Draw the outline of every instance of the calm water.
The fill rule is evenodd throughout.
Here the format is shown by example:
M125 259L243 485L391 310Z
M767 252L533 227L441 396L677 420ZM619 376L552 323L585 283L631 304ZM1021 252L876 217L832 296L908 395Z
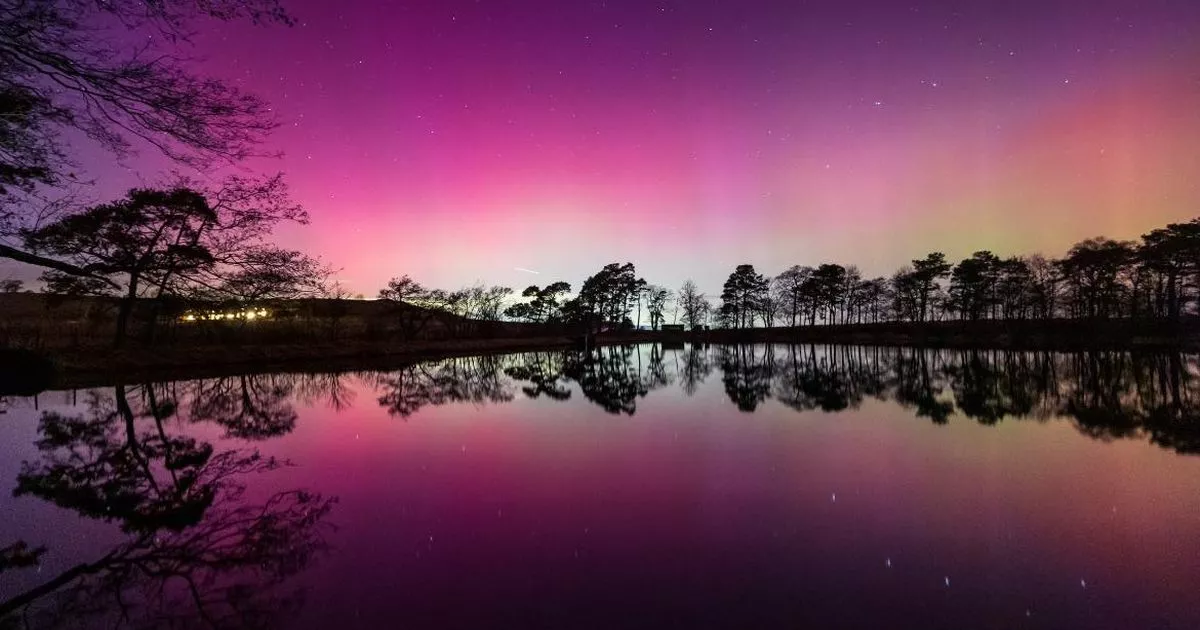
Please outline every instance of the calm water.
M163 383L141 383L0 402L0 507L0 627L276 627L629 628L633 627L1198 628L1200 618L1200 355L1057 354L769 346L666 349L647 346L605 349L597 355L544 353L446 360L384 373L320 375L275 374Z

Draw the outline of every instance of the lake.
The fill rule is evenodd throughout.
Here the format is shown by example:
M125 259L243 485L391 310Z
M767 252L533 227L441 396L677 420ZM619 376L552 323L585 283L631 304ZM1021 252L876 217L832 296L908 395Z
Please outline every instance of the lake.
M51 392L0 404L0 542L0 627L561 628L769 627L930 628L1198 628L1200 615L1200 354L1059 353L767 345L664 348L649 344L578 352L549 352L449 359L380 372L253 375Z

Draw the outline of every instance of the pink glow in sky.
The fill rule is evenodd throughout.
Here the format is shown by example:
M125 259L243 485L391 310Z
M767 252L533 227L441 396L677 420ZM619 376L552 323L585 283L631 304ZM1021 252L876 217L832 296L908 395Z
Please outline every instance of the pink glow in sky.
M676 287L689 277L714 292L736 264L749 262L771 275L793 264L855 263L868 275L882 275L936 248L955 260L985 247L1003 255L1038 252L1057 256L1077 240L1097 235L1132 239L1154 227L1200 214L1200 72L1200 4L1185 0L1075 2L772 2L518 1L318 2L288 2L299 24L291 29L204 24L195 45L207 71L270 99L283 125L270 141L285 157L252 163L253 170L286 172L296 196L312 213L313 225L284 231L281 241L325 258L352 290L373 296L389 277L407 273L430 285L453 288L477 281L515 286L564 279L576 285L607 262L630 260L650 282ZM135 182L127 171L97 168L96 175L117 191ZM151 173L160 163L148 157L134 167Z

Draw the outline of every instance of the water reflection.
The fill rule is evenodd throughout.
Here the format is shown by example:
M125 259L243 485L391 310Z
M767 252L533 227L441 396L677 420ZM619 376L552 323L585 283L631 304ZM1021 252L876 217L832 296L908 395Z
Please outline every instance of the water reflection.
M341 496L349 524L337 546L356 559L342 576L372 571L390 593L418 590L409 606L463 582L487 594L515 584L567 584L560 575L595 576L572 563L627 551L617 584L653 568L641 560L654 552L669 576L692 575L697 557L713 562L697 575L725 576L728 539L786 545L758 557L810 563L800 552L816 539L849 553L870 540L890 540L866 566L918 554L889 535L897 531L920 542L921 555L972 520L947 508L976 495L979 484L958 488L955 474L938 474L945 484L926 483L921 465L889 462L886 474L870 475L870 460L842 468L819 459L837 444L799 422L762 434L763 423L715 422L689 437L659 427L700 407L794 418L819 419L813 426L865 429L834 414L883 402L906 410L924 437L906 452L937 458L928 435L954 436L954 430L922 427L967 421L987 426L1018 421L1070 423L1080 434L1096 440L1145 440L1178 453L1200 453L1200 354L1054 353L827 346L641 346L444 359L382 371L329 374L270 374L130 385L74 393L70 404L36 408L47 400L11 398L3 403L37 422L36 437L12 483L13 495L61 510L53 524L74 535L79 517L111 529L114 536L70 550L64 541L11 532L0 544L0 627L287 627L305 603L305 580L321 584L323 599L345 582L325 575L338 556L306 574L327 551L333 498L303 486L310 483ZM447 405L514 405L535 409L567 410L573 421L547 425L513 422L491 434L459 423L435 423L432 408ZM376 422L343 427L335 414L311 413L312 406L342 411L354 406L375 410ZM995 486L964 514L983 511L1011 524L1019 513L1000 509ZM292 462L271 453L326 461L310 468L306 482L287 481ZM818 525L856 502L885 506L821 529ZM846 528L873 520L887 523L837 547ZM473 581L463 575L488 575L483 568L510 567L509 579ZM608 505L634 505L653 518L631 525L629 510L608 510ZM1036 496L1041 479L1013 486L1013 497ZM602 413L664 422L592 422ZM872 430L894 428L896 414L880 413ZM343 593L341 611L358 610L359 598ZM607 447L589 451L600 435L617 437ZM1104 497L1103 515L1126 513ZM747 578L747 594L771 585ZM1061 508L1065 520L1090 502ZM828 572L840 565L813 552ZM993 571L992 557L971 566ZM644 458L650 443L664 456ZM1048 506L1042 516L1051 521L1061 515ZM680 607L694 604L690 594L680 594ZM1116 527L1092 513L1090 523ZM528 446L542 436L545 452ZM729 531L707 529L731 522ZM1000 536L995 545L1018 543Z
M834 412L857 408L869 399L894 402L939 425L957 415L991 426L1007 418L1045 420L1064 416L1084 434L1101 440L1147 436L1153 443L1183 453L1200 453L1200 356L1193 354L1134 354L1119 352L1065 353L863 347L777 346L698 346L662 352L657 346L601 348L592 352L538 353L512 356L505 373L516 380L531 383L521 389L530 399L555 391L554 400L569 399L568 383L574 382L587 399L612 413L635 414L638 398L677 382L685 395L693 395L717 367L726 396L739 411L752 412L771 399L795 410Z
M296 418L283 393L305 391L305 401L323 400L336 409L351 403L349 379L358 379L376 391L378 404L395 417L408 418L427 407L463 402L476 405L506 403L519 394L529 399L570 401L574 392L611 414L634 416L640 400L657 390L675 386L692 397L716 370L726 397L741 412L753 412L771 400L799 412L836 412L860 407L866 400L891 401L934 423L944 424L957 415L990 426L1007 419L1068 419L1084 434L1097 439L1148 438L1154 443L1183 453L1200 452L1200 355L1188 353L1134 354L1123 352L1054 353L843 346L700 346L666 349L657 345L611 346L587 351L559 351L448 359L407 366L397 370L346 375L281 375L237 378L194 386L197 399L213 401L194 411L228 427L232 436L251 437L289 428Z
M379 392L378 402L390 415L407 418L424 407L456 403L471 403L475 404L507 402L513 400L512 384L502 377L505 356L478 356L415 364L394 371L361 375L365 380Z
M217 450L212 443L180 432L179 413L187 400L193 412L214 412L211 416L192 415L188 421L210 420L243 437L262 438L291 430L296 416L287 403L291 388L272 388L251 377L239 388L228 388L225 380L130 387L118 385L111 392L95 391L86 394L84 414L42 413L38 426L37 459L23 462L13 495L35 497L87 518L115 524L126 536L120 544L47 580L41 575L35 585L0 602L0 624L20 618L26 626L92 625L146 627L203 621L211 627L259 627L265 621L297 608L301 593L279 588L324 550L324 520L335 500L302 489L279 491L259 502L245 499L246 478L289 465L252 449ZM0 551L0 571L17 571L35 567L48 549L35 543L17 540Z

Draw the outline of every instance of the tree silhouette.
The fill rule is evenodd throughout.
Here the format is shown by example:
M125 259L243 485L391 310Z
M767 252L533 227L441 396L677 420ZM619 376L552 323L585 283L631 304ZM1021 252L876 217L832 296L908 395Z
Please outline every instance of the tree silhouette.
M649 285L646 287L647 309L650 319L651 330L657 330L664 322L664 313L669 303L674 297L671 291L663 287L656 285Z
M1161 288L1154 296L1155 305L1163 305L1156 310L1172 320L1177 320L1193 298L1188 291L1187 279L1194 276L1200 266L1200 220L1194 219L1188 223L1178 224L1173 223L1143 235L1143 245L1138 253L1141 261L1161 278Z
M954 310L958 311L964 319L977 320L985 316L998 297L997 288L1000 260L989 251L978 251L955 266L952 272L949 292Z
M789 325L795 327L798 323L802 323L805 312L806 300L803 290L805 283L814 274L814 269L797 265L789 268L777 276L772 282L772 289L776 294L780 303L780 309L783 315L788 318Z
M814 272L811 277L810 290L815 290L815 308L824 318L827 323L831 324L836 323L836 314L845 299L847 271L845 267L837 264L822 264Z
M1093 318L1106 318L1120 315L1121 304L1127 289L1120 280L1129 270L1134 258L1134 247L1131 243L1114 241L1102 238L1088 239L1073 246L1059 265L1071 301L1072 315L1076 317Z
M132 190L126 200L94 207L82 213L68 216L38 229L24 232L26 248L70 259L73 264L124 292L116 323L116 340L118 344L124 339L130 314L143 282L152 282L185 270L194 270L214 263L211 251L197 243L202 226L216 220L216 215L201 195L185 188L171 191ZM50 278L62 283L66 280L60 272L50 271Z
M579 323L587 325L590 330L595 331L604 326L624 326L642 291L646 284L645 280L637 277L633 263L610 263L595 274L586 279L581 288L579 294L565 310Z
M720 310L734 328L745 328L753 326L755 316L768 292L768 280L754 270L753 265L743 264L736 267L724 284L721 296L722 302Z
M288 24L292 21L276 0L226 1L196 3L173 0L149 3L123 0L108 2L34 0L6 5L0 17L0 49L7 51L0 72L0 107L4 112L0 125L0 235L29 224L29 199L39 187L61 187L78 181L70 171L75 167L64 139L85 137L118 156L134 151L136 142L149 144L172 160L200 169L219 161L229 164L260 153L256 148L276 123L268 104L223 82L194 75L178 53L189 42L189 23L200 17ZM91 273L76 265L0 243L0 256L81 276ZM97 28L100 23L127 27L127 31ZM155 33L156 37L127 37L135 31Z
M530 298L529 302L515 304L506 309L504 315L516 319L522 319L532 322L544 322L561 318L559 298L563 295L570 292L571 288L570 284L565 282L555 282L543 288L533 285L526 288L522 293L522 297Z
M916 312L918 321L924 321L928 318L930 299L935 291L938 280L949 275L952 266L946 261L944 253L938 252L932 252L922 259L912 261L912 270L911 274L917 299Z
M400 335L404 340L412 340L422 333L437 314L437 310L444 307L446 303L446 292L436 289L428 289L407 275L390 279L388 286L378 292L379 299L395 303L398 307L396 312Z
M282 178L250 179L234 176L212 190L197 190L184 181L169 190L134 189L126 198L63 217L22 234L27 248L67 262L89 274L85 277L52 269L42 275L50 290L72 294L107 294L118 291L122 297L116 323L115 339L118 344L125 338L135 298L155 297L148 338L165 299L172 295L212 301L293 298L320 293L330 272L308 255L267 245L265 239L280 221L308 222L304 210L291 202Z

